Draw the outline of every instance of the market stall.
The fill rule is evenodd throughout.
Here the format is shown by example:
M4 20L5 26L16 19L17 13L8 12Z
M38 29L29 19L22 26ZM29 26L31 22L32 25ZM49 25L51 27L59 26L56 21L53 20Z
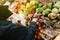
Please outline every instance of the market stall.
M58 29L60 29L60 1L58 0L13 0L15 1L10 1L4 2L4 4L2 2L1 6L3 4L3 6L7 5L8 2L8 5L9 3L8 8L12 13L12 14L9 18L8 20L13 22L14 23L17 21L21 21L21 25L27 26L28 29L30 27L28 27L30 24L34 14L39 14L40 16L39 18L38 16L39 22L37 21L36 23L37 25L35 37L33 40L43 40L41 39L47 40L56 40L57 38L59 36L56 36L60 34ZM27 19L27 20L26 21L26 19ZM59 40L59 39L58 38L58 40ZM55 39L55 38L56 38L56 39Z

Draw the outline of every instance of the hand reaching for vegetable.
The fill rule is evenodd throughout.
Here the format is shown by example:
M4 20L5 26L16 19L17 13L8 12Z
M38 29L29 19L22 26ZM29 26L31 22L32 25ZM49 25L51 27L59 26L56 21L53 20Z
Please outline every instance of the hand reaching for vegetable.
M44 18L41 13L35 13L33 17L33 19L39 21L37 22L43 23L44 22Z

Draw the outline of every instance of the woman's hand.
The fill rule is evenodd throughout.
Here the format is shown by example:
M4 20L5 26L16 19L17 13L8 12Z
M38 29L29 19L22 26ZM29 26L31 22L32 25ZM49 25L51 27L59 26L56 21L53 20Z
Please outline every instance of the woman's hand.
M39 19L41 15L40 13L35 13L33 17L32 21L37 22L38 18Z

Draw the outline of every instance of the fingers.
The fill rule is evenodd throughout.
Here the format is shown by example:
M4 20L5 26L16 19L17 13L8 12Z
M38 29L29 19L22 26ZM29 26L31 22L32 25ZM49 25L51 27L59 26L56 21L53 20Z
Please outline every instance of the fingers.
M35 13L33 17L35 18L39 18L43 15L40 13Z
M30 19L27 15L25 18L26 20L30 20Z
M19 19L16 23L16 25L21 25L21 21Z

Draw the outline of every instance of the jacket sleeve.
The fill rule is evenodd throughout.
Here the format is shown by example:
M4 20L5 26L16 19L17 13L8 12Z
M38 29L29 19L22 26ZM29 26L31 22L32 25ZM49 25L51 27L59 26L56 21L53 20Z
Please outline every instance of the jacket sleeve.
M35 34L36 28L36 23L34 22L33 21L27 31L25 40L32 40Z
M16 25L11 22L5 22L7 21L3 22L0 22L2 25L0 25L0 40L7 40L5 39L10 40L22 40L24 37L26 33L26 29L27 30L25 26Z

